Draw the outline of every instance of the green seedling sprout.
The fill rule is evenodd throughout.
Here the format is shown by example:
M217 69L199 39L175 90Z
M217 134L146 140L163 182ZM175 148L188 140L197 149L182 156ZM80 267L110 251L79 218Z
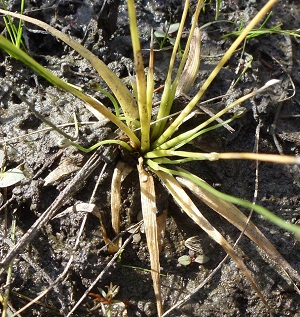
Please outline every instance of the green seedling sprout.
M178 263L179 263L184 266L188 266L192 263L204 264L208 262L210 259L205 255L200 253L203 253L201 247L199 238L196 236L194 236L189 238L184 241L184 245L189 249L189 253L188 255L184 255L178 258Z
M174 66L190 6L190 0L185 1L182 17L174 44L167 75L157 114L153 114L153 103L154 81L153 77L154 51L151 44L148 73L145 72L138 32L134 0L127 1L136 76L136 92L132 93L121 81L103 62L81 45L63 33L42 22L32 18L2 10L0 12L40 26L70 46L91 63L111 90L117 104L110 98L115 108L115 114L94 97L86 94L80 89L71 85L54 75L0 35L0 47L14 57L20 60L54 85L76 96L85 102L86 107L100 120L105 116L118 127L129 140L105 140L87 149L70 140L65 141L67 145L72 145L83 151L87 152L105 144L116 143L130 152L138 152L139 159L136 166L139 176L142 211L151 265L151 272L157 304L157 316L163 316L162 297L160 289L160 268L159 253L161 245L162 231L159 227L156 214L156 198L154 176L158 178L185 213L191 218L214 240L222 246L242 271L263 302L267 303L252 275L231 245L202 214L184 187L188 189L206 204L242 231L284 269L293 281L300 282L299 274L287 263L272 244L252 222L248 223L244 215L235 205L252 209L282 228L300 236L300 227L285 221L263 207L251 203L242 199L227 195L218 191L194 174L178 167L178 164L193 160L246 159L285 164L300 164L299 157L279 155L244 153L202 153L197 150L190 152L179 149L185 144L192 141L197 136L222 127L240 116L239 111L229 119L215 125L215 121L246 100L278 83L276 80L271 80L259 89L237 100L210 118L184 133L180 132L180 127L187 119L222 68L249 34L278 0L269 0L266 4L240 33L237 38L229 48L196 94L170 124L168 119L182 79L192 84L200 61L191 66L190 70L186 73L186 66L191 60L189 47L198 43L193 41L198 31L198 18L204 3L199 0L194 13L186 47L175 75ZM193 58L200 59L200 55Z
M8 33L12 43L18 48L26 49L25 48L25 46L22 40L23 28L22 23L23 25L23 21L20 19L17 27L16 25L15 25L11 16L7 16L3 18ZM25 6L25 0L21 0L20 7L20 13L23 14ZM7 10L7 6L6 5L5 0L1 0L2 5L5 10Z
M189 251L189 255L184 255L178 258L178 263L184 266L187 266L193 263L204 264L208 262L209 260L209 258L207 256L203 255L195 255L195 253L193 251Z
M270 34L280 34L287 35L295 37L300 37L300 30L285 30L281 29L282 25L282 23L273 26L269 28L265 27L265 26L269 20L272 14L272 10L263 22L259 28L253 28L245 38L249 39L263 35ZM243 25L240 25L238 30L224 35L223 34L222 38L226 38L230 36L236 36L240 35L243 29Z
M107 317L111 317L112 315L116 310L113 306L119 306L122 310L122 312L126 311L126 305L123 301L119 300L115 300L114 297L118 294L120 287L121 286L113 285L111 282L110 285L105 287L107 288L107 292L105 292L102 288L98 288L98 289L100 293L101 294L89 293L89 295L94 297L93 301L96 302L101 302L92 309L93 311L97 309L100 305L102 310L103 316Z
M168 23L166 22L164 27L161 29L159 29L155 30L154 34L157 44L158 42L159 48L160 49L162 49L168 40L173 47L175 43L175 40L173 36L174 33L177 32L180 24L178 23ZM179 50L180 51L181 51L180 47Z

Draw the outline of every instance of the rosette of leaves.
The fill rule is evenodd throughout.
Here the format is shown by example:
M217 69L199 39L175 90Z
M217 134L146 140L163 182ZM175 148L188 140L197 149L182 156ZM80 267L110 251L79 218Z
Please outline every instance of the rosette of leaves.
M193 84L198 71L200 59L200 37L197 25L203 2L198 1L193 17L185 49L176 72L174 66L180 41L190 6L190 1L185 1L182 17L174 44L163 92L158 107L158 111L153 112L154 76L154 51L150 48L150 54L148 72L145 71L138 31L134 0L127 1L135 68L135 88L132 93L109 68L91 52L68 36L43 22L26 16L0 10L1 13L12 16L37 25L63 41L91 63L108 86L121 111L121 115L112 112L102 103L91 95L86 94L79 88L69 84L53 74L0 35L0 47L14 57L27 65L54 85L76 96L85 102L86 107L101 121L104 116L114 123L121 133L114 140L104 140L87 149L71 141L67 144L75 146L80 150L87 152L106 144L116 144L126 150L136 161L136 167L139 176L141 203L147 241L150 255L152 280L157 303L157 316L163 316L162 299L160 288L160 255L162 226L157 224L157 215L155 178L161 182L181 209L199 225L210 237L224 248L244 274L261 299L267 304L254 278L228 241L218 231L202 214L185 188L187 188L197 197L244 233L286 271L288 275L296 284L300 282L299 274L289 265L252 221L247 222L247 217L235 206L238 205L252 209L282 228L299 236L300 227L287 223L262 206L219 192L198 176L182 168L184 163L194 160L209 160L238 159L255 160L285 164L299 164L300 159L296 157L266 154L244 153L211 153L181 150L184 146L199 136L221 127L238 118L238 113L233 114L231 118L220 122L221 117L250 97L276 83L274 79L261 88L240 98L207 120L183 132L179 129L183 122L187 120L201 98L221 69L253 28L265 15L277 1L270 0L248 24L224 55L196 94L178 114L169 121L168 119L173 107L175 98L189 90ZM112 199L112 222L116 235L119 231L120 182L131 171L117 164L112 184L115 195Z

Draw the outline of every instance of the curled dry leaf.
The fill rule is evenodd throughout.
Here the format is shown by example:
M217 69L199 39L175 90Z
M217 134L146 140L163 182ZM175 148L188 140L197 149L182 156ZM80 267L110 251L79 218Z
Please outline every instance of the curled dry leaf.
M67 176L72 173L77 171L80 170L81 166L81 162L80 162L72 157L68 157L62 161L57 168L56 168L51 172L49 174L44 180L45 181L44 186L48 186L51 185Z
M184 244L188 249L198 253L202 253L202 250L200 242L200 238L197 236L192 236L184 241Z
M18 167L16 168L10 169L4 172L1 172L0 175L0 188L5 188L16 184L22 180L26 178L22 170Z
M114 170L114 171L111 184L111 213L112 227L116 236L118 234L120 233L120 222L121 200L121 184L133 169L132 167L131 167L127 164L121 161L119 161L116 166Z

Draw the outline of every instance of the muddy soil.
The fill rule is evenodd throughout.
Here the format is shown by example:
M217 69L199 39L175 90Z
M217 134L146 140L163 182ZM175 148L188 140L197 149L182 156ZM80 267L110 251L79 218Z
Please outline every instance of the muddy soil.
M4 201L9 203L0 211L1 227L1 258L4 259L10 247L8 242L12 221L16 219L16 240L19 240L65 189L92 154L82 154L72 147L62 150L58 147L59 135L56 131L38 131L49 126L34 115L20 96L24 96L42 116L58 125L72 123L74 112L81 123L79 130L79 140L82 145L89 146L113 134L115 127L105 122L98 122L82 103L72 96L56 89L19 62L0 51L0 145L3 150L6 142L6 169L11 168L23 163L27 178L19 184L2 190ZM75 258L66 276L37 303L23 312L20 316L66 316L86 290L106 267L113 256L106 251L98 218L89 212L77 250L74 247L86 210L73 210L62 214L68 207L89 202L98 179L100 183L92 202L100 210L106 229L111 236L110 213L110 183L113 170L121 154L117 148L99 153L102 160L86 180L73 185L74 189L56 212L60 216L48 221L21 253L16 256L12 266L10 303L11 311L18 310L48 287L64 270L72 254ZM273 78L280 79L280 85L242 105L247 109L244 116L233 124L234 134L223 128L210 138L198 141L201 148L210 151L253 151L257 139L259 152L298 155L300 143L300 70L300 39L286 35L267 34L248 40L244 48L243 63L240 50L224 68L206 94L203 100L230 93L227 97L208 106L215 111ZM125 1L71 1L30 0L26 6L27 14L51 24L81 42L114 70L120 78L126 79L133 68L129 29ZM164 246L161 255L162 289L165 310L190 293L206 278L225 256L225 252L185 215L177 207L167 196L163 195L169 206ZM231 259L227 259L214 276L183 306L171 312L169 316L269 316L270 313ZM147 270L150 266L145 237L141 231L141 239L130 243L119 258L103 275L91 292L97 294L109 284L121 286L117 297L119 309L125 301L128 316L156 316L156 307L151 278ZM62 78L89 91L91 83L102 82L91 66L70 49L47 33L26 23L24 29L24 41L30 55ZM278 268L244 236L236 249L255 276L275 316L300 316L300 297ZM296 223L300 218L300 167L259 163L258 202L286 220ZM196 92L226 49L232 43L233 37L221 38L255 15L261 5L261 1L224 1L217 23L207 25L203 28L201 71L191 95ZM229 194L252 200L255 187L255 162L224 162L194 163L187 166L217 188ZM137 13L144 56L147 64L151 29L162 28L164 24L178 22L182 11L182 1L143 1L137 1ZM295 270L300 271L300 247L293 235L279 229L255 214L253 220ZM137 222L140 216L137 174L132 173L122 185L122 231ZM299 29L300 5L299 1L283 0L275 7L267 27L281 23L281 29ZM202 252L211 259L203 265L195 263L185 266L179 265L178 258L189 252L182 242L192 236L200 237ZM240 233L205 206L200 206L207 217L220 232L233 244ZM162 85L171 50L156 51L155 60L156 86ZM90 295L76 309L72 316L102 316L101 308L91 309L100 302ZM45 183L45 178L65 160L65 166L73 167L73 172ZM215 20L215 10L211 5L201 15L200 26ZM252 59L251 66L232 89L231 84L239 75L246 57ZM7 267L0 276L1 296L5 289L7 273ZM72 124L63 129L71 136L76 135ZM92 93L112 108L109 100L98 93ZM20 1L11 1L10 9L18 11ZM122 315L115 306L113 312L117 317ZM180 100L177 106L182 108L184 101ZM0 32L5 28L0 19Z

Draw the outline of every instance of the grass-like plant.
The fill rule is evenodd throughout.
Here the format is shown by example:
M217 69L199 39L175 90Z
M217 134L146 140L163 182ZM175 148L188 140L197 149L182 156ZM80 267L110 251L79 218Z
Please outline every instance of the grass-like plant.
M153 66L155 61L153 49L151 48L147 75L145 72L138 31L134 0L127 0L136 75L136 89L132 93L111 70L91 52L65 34L38 20L22 15L0 10L0 13L16 17L37 25L63 41L91 63L108 86L121 109L122 114L114 114L98 100L74 86L69 84L56 76L0 35L0 47L11 55L27 65L54 85L76 96L85 102L87 108L101 121L104 115L122 131L114 140L104 140L89 148L84 148L70 140L67 143L87 152L105 144L118 144L135 157L138 152L136 166L139 176L142 210L151 263L151 271L156 299L158 316L163 316L162 300L160 288L160 263L159 259L161 231L157 223L155 178L159 179L182 210L198 224L211 238L222 246L242 271L263 302L267 303L256 282L242 260L226 240L202 214L185 188L243 232L253 241L272 259L282 267L293 282L300 283L300 278L297 272L288 264L264 235L236 206L237 205L252 209L280 227L300 237L300 227L286 222L262 206L220 192L211 186L198 176L184 169L184 163L194 160L204 160L241 159L262 161L283 164L300 164L300 157L266 154L244 153L203 153L196 149L192 151L185 151L184 146L200 135L219 128L238 118L238 113L233 114L231 118L224 121L220 120L222 116L249 98L275 84L277 80L272 80L259 89L240 98L207 120L182 131L181 126L186 121L201 98L221 69L253 28L267 13L277 1L269 0L266 4L240 34L218 63L200 89L178 115L169 120L175 98L190 89L198 72L200 55L200 38L197 23L203 2L199 0L193 15L192 23L184 52L178 68L174 73L174 66L180 41L189 9L190 1L186 0L167 75L157 114L153 113L154 73ZM120 190L120 181L131 171L117 164L112 183L112 224L116 234L119 234Z
M23 24L22 20L20 18L18 25L16 26L13 21L10 15L6 17L4 17L4 22L8 33L12 43L17 47L20 48L24 48L25 46L22 40L23 28L22 24ZM21 0L20 5L20 13L23 14L25 6L25 0ZM3 8L7 10L6 2L5 0L1 0L1 5L2 3Z
M270 18L272 14L272 12L270 12L265 19L258 28L253 28L248 34L246 38L248 39L260 36L267 34L280 34L298 37L300 36L300 32L299 29L295 30L287 30L280 28L282 27L282 23L277 24L268 28L266 25ZM243 30L243 25L241 24L236 31L223 35L222 38L225 38L231 36L238 36Z

